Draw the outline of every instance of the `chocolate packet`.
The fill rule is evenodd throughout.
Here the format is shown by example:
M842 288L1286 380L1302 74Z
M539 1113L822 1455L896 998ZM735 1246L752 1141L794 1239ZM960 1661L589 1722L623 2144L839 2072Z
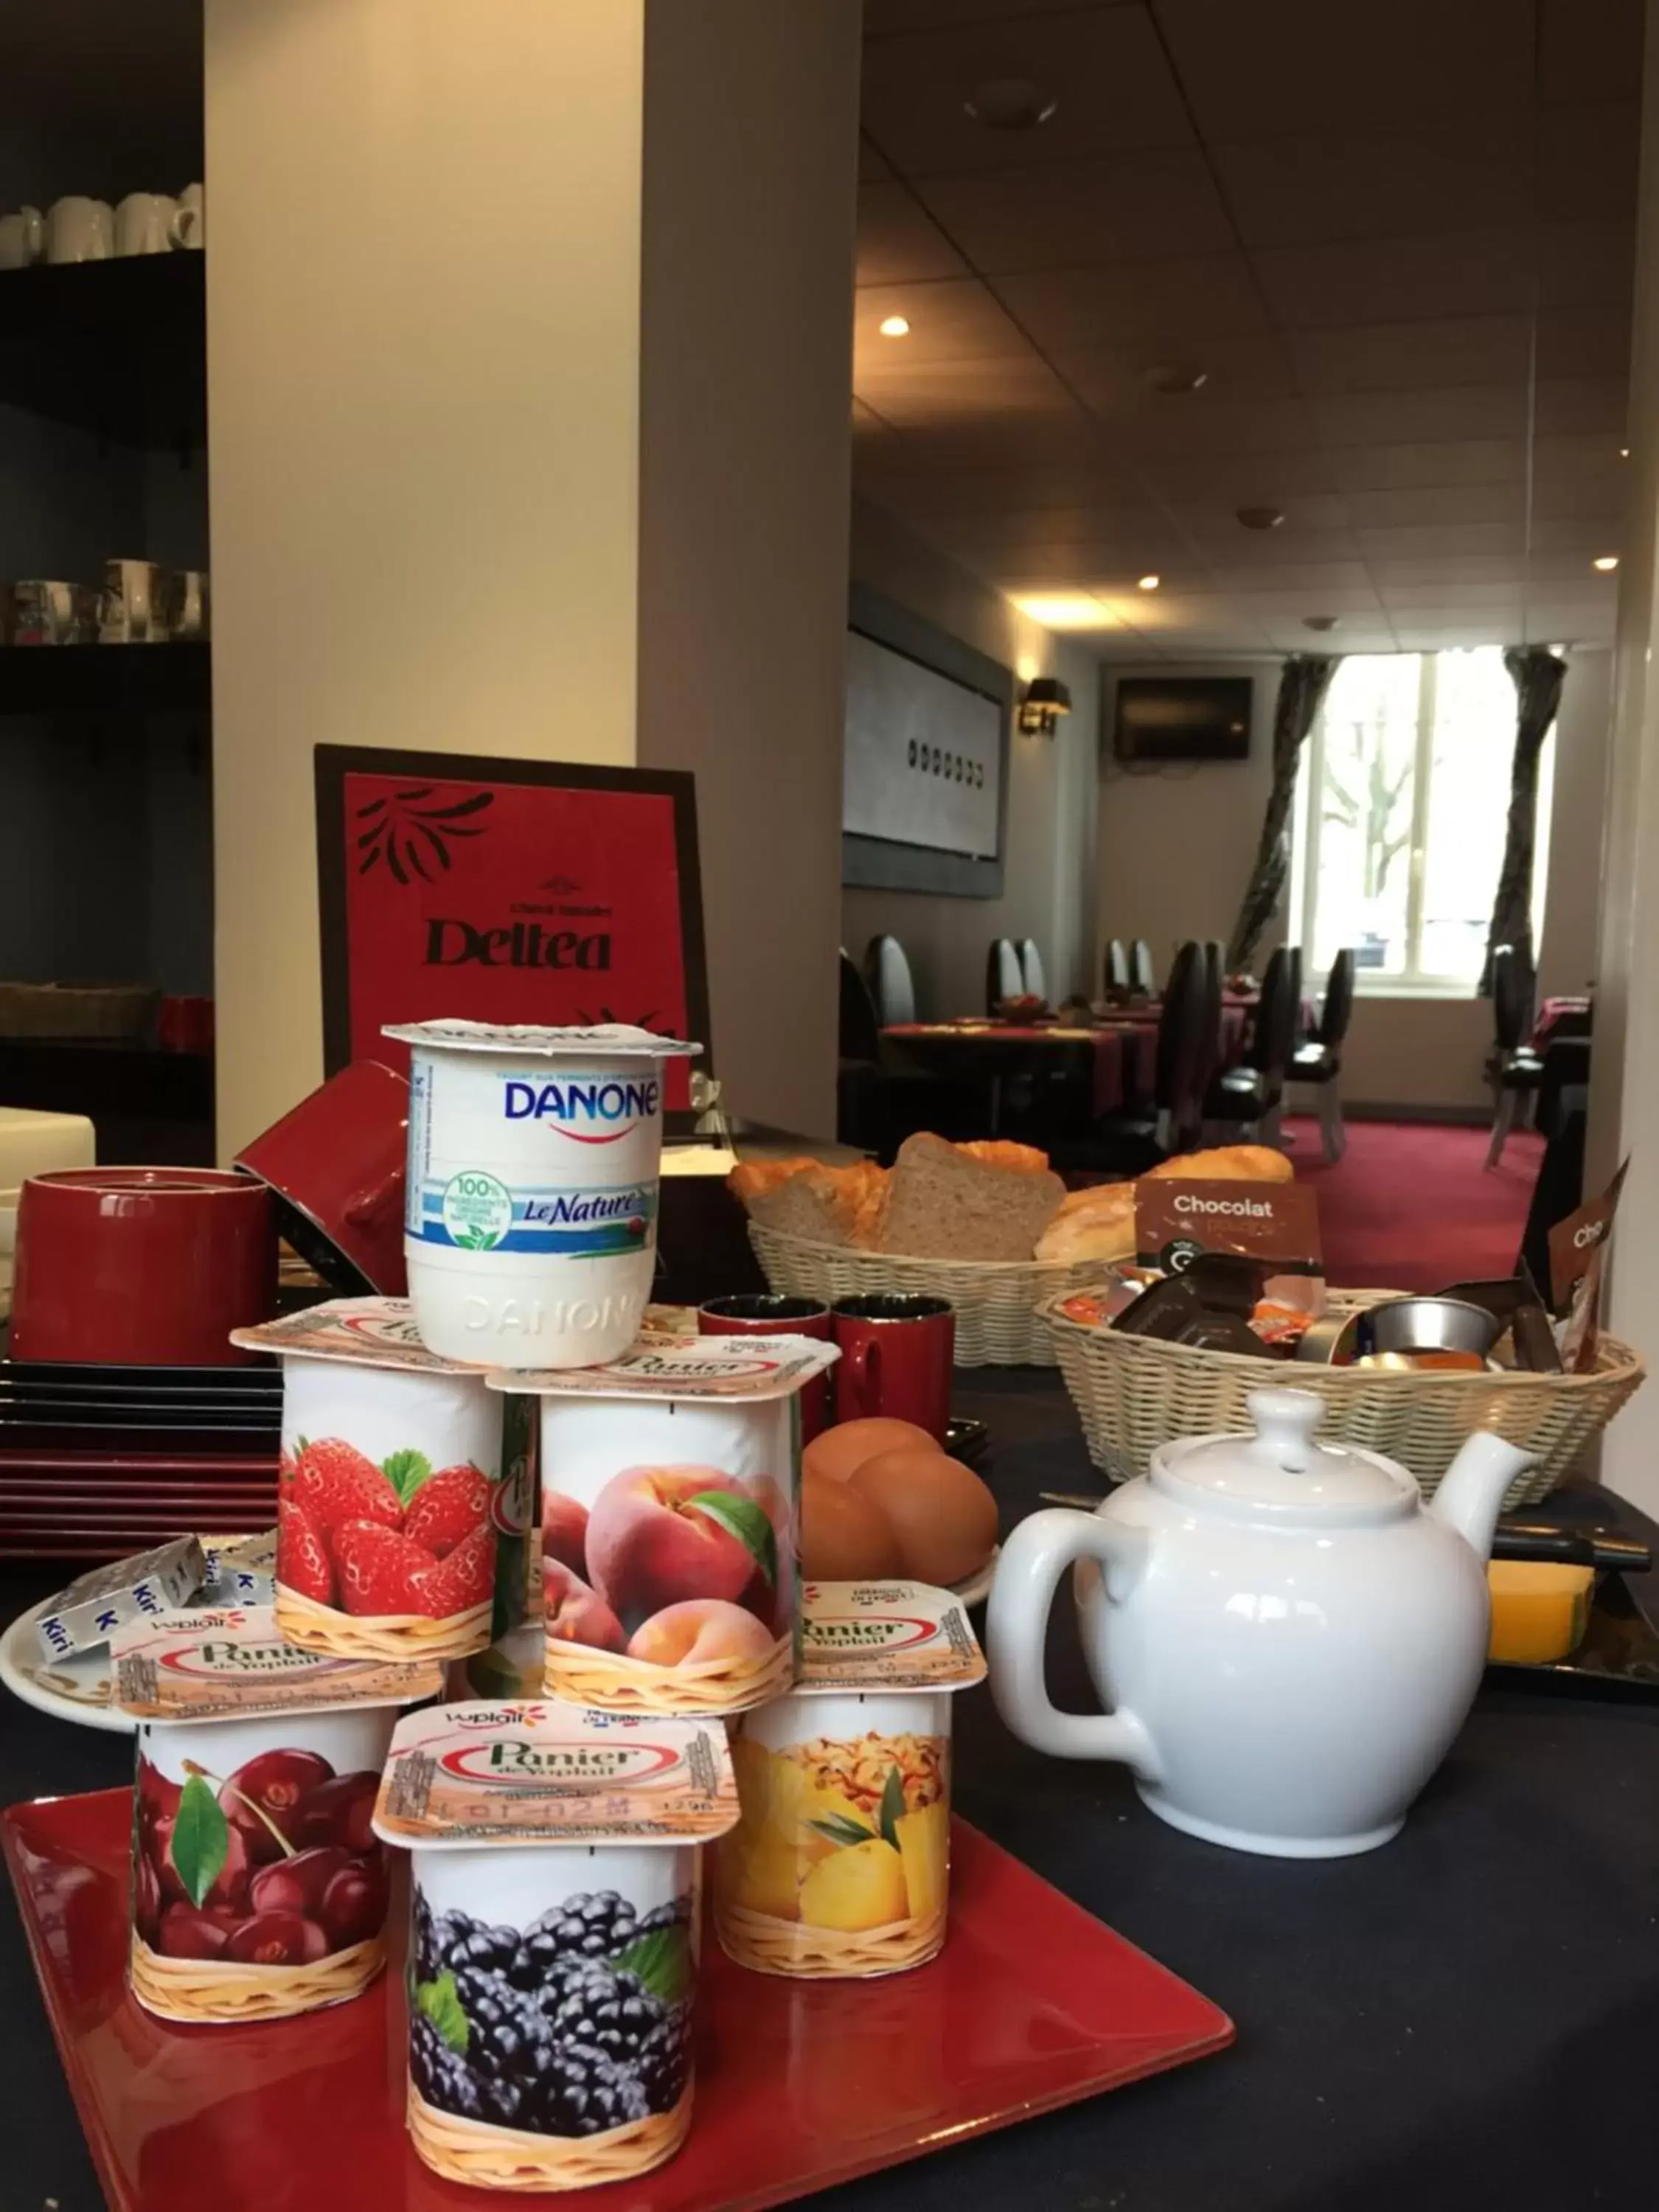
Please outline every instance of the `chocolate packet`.
M1599 1351L1601 1298L1607 1247L1629 1164L1628 1157L1620 1164L1607 1188L1556 1224L1547 1234L1552 1299L1561 1326L1559 1339L1563 1366L1572 1374L1595 1371Z
M1183 1273L1201 1254L1233 1255L1261 1264L1263 1270L1261 1297L1272 1303L1316 1316L1325 1310L1326 1289L1316 1198L1307 1186L1244 1180L1162 1177L1141 1180L1135 1188L1136 1254L1140 1265L1160 1267L1170 1275Z

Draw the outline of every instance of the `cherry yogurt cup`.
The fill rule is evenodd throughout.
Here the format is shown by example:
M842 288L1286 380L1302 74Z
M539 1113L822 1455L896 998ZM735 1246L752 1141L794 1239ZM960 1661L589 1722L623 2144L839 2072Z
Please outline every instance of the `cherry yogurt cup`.
M370 1822L381 1768L399 1708L436 1693L441 1673L435 1662L407 1666L332 1660L283 1643L270 1607L197 1610L131 1622L111 1638L116 1705L137 1719L129 1978L136 2001L158 2016L193 2025L280 2018L345 2002L367 1988L384 1966L389 1864Z

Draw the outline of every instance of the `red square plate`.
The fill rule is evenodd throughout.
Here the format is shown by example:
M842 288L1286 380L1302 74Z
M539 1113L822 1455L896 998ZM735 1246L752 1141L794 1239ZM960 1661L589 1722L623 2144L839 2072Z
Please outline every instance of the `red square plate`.
M580 2201L608 2212L752 2212L1061 2106L1223 2048L1235 2033L1224 2014L966 1825L953 1823L951 1933L940 1959L918 1972L860 1984L795 1984L733 1967L711 1941L703 1952L696 2117L687 2148L656 2173L582 2192ZM222 2212L228 2202L258 2203L263 2212L314 2212L323 2204L396 2205L409 2212L485 2204L494 2194L445 2183L420 2166L402 2130L405 2030L398 1969L353 2003L297 2020L225 2028L167 2027L137 2008L125 1990L129 1792L107 1791L15 1806L0 1817L0 1832L58 2046L112 2212Z

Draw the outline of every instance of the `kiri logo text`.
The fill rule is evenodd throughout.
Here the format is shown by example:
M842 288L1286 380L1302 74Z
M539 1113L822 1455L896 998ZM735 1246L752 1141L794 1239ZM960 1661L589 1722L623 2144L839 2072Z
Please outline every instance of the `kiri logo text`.
M520 1079L508 1079L504 1085L504 1116L510 1121L550 1121L574 1140L592 1144L615 1142L659 1112L661 1088L659 1078L535 1083Z

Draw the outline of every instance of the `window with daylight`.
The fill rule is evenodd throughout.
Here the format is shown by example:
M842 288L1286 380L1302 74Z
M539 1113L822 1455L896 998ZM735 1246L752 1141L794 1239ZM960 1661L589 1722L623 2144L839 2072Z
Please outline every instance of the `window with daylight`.
M1505 840L1516 716L1516 692L1497 647L1420 655L1346 656L1334 673L1322 714L1304 750L1296 800L1291 920L1293 937L1299 925L1305 974L1320 978L1341 947L1352 947L1359 989L1468 993L1478 984ZM1540 756L1532 910L1534 949L1541 939L1554 755L1553 731Z

